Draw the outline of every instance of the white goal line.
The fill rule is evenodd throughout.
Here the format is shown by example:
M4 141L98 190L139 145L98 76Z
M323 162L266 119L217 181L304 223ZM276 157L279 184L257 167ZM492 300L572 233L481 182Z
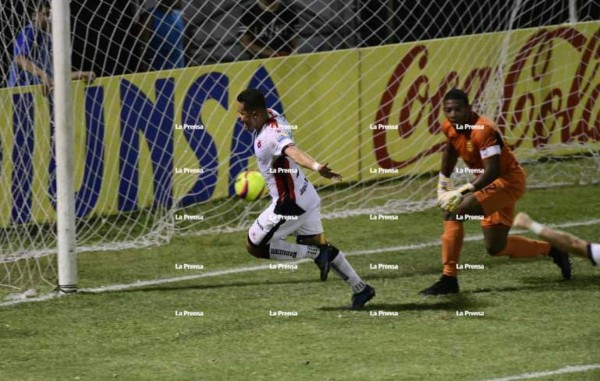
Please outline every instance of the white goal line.
M497 378L485 380L486 381L509 381L529 379L537 378L554 375L572 373L586 372L587 371L596 369L600 369L600 364L588 364L590 365L585 365L569 366L562 368L550 371L535 372L529 373L524 373L519 375L509 376L501 378Z
M237 273L256 271L269 269L269 264L263 264L261 265L238 267L214 271L194 275L139 281L130 283L118 284L89 288L83 288L79 289L79 293L100 293L127 290L141 287L172 283L211 277L215 277ZM368 255L399 251L407 251L439 246L441 243L440 239L416 244L395 246L349 252L345 252L346 256ZM16 299L7 301L0 303L0 307L15 305L30 302L39 302L73 294L65 294L56 292L37 297ZM547 225L558 228L563 228L593 225L600 223L600 219L590 219L592 220L577 221L553 225ZM468 242L483 239L483 235L479 234L465 237L463 241ZM289 262L291 264L296 264L310 261L310 258L297 261ZM516 229L511 234L517 234L524 233L524 230Z

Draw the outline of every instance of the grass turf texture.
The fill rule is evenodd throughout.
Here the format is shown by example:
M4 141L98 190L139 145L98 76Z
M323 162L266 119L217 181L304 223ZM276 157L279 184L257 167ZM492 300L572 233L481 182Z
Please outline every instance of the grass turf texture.
M436 281L441 270L439 246L348 257L356 269L377 291L377 296L364 311L351 312L343 308L349 303L350 291L332 272L327 283L319 282L317 267L311 263L300 264L297 270L263 270L103 294L82 294L39 303L0 308L0 338L3 350L0 359L0 379L14 380L358 380L479 380L600 362L597 321L600 310L600 270L575 257L573 281L561 282L558 268L548 259L518 260L488 257L481 241L465 242L461 263L484 264L485 270L467 270L460 272L461 295L424 298L416 293ZM206 271L267 264L244 253L245 232L207 236L175 238L168 246L128 251L82 254L79 259L81 288L198 273L175 269L175 263L203 264ZM328 237L345 252L438 241L441 231L441 216L434 209L400 216L400 221L370 221L368 216L323 221ZM600 217L597 185L529 191L517 207L543 222L554 223L589 220ZM537 380L600 380L599 369L585 372L543 377ZM600 224L565 229L582 237L598 241ZM175 317L175 311L203 311L202 317ZM480 234L477 222L465 222L466 235ZM369 267L379 264L398 264L399 270L376 270ZM271 311L296 311L298 316L269 316ZM484 317L456 316L463 311L484 312ZM398 312L398 316L370 316L378 311Z

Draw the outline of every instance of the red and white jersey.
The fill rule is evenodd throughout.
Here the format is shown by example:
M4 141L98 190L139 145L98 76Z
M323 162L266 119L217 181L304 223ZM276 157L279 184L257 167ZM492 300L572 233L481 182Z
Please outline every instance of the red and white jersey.
M299 215L306 211L319 206L320 199L314 187L304 174L299 165L282 153L287 146L294 144L291 128L284 116L271 109L267 109L270 117L255 137L254 142L254 148L259 169L266 181L271 196L276 204L274 213L285 215Z

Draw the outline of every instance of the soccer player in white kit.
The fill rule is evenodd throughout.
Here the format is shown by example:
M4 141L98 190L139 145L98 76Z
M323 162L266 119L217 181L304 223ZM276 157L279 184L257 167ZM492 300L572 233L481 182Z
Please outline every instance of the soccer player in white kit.
M268 189L273 201L268 208L264 210L250 228L246 246L249 253L258 258L286 261L307 258L313 259L319 268L321 281L326 281L330 268L351 287L353 293L350 308L359 309L375 296L375 290L360 278L340 250L326 241L320 218L320 199L314 187L304 174L301 167L316 171L325 178L340 180L341 176L330 169L327 164L321 165L295 145L289 124L283 116L275 111L266 107L264 95L256 89L246 89L237 96L237 111L239 120L243 123L245 129L255 133L254 142L254 149L259 169L267 183ZM285 238L290 235L295 235L297 243L286 242Z
M569 233L548 227L539 223L534 220L527 214L522 212L517 214L513 222L513 226L529 230L536 234L541 238L561 250L590 260L592 265L596 266L600 264L600 244L588 242L577 237Z

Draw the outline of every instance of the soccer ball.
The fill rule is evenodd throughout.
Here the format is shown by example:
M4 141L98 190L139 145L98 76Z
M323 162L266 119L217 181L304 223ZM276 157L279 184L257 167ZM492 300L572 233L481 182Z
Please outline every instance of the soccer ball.
M266 183L262 175L256 171L243 171L236 178L234 186L236 195L241 198L247 201L254 201L265 195L267 192L267 188Z

